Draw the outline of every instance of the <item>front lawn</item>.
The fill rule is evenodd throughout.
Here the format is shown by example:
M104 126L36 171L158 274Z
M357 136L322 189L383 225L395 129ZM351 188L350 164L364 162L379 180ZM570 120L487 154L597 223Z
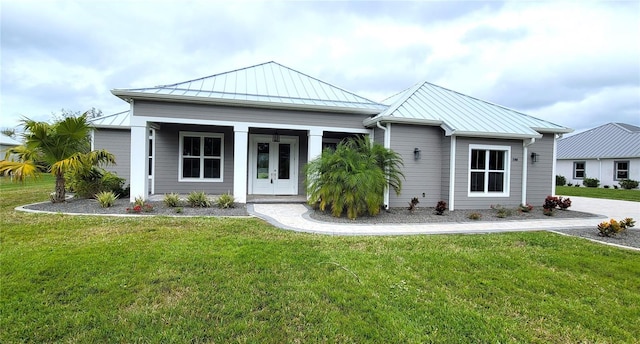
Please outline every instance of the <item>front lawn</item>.
M281 231L258 219L173 218L114 218L14 213L14 206L46 198L54 184L46 183L17 188L0 188L1 245L0 264L0 342L240 342L273 343L296 342L435 342L449 343L472 342L569 342L637 342L640 335L640 253L545 232L478 235L456 235L385 237L332 237Z
M556 194L566 196L576 196L583 197L600 198L618 200L633 201L640 202L640 189L635 189L628 190L624 189L615 189L611 188L607 189L603 188L578 187L560 186L556 186Z

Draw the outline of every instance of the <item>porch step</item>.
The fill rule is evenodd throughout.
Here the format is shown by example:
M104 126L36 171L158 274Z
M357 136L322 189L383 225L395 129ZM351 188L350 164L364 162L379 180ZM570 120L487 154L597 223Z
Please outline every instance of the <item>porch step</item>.
M303 204L307 202L306 196L297 195L295 196L282 196L260 195L248 195L247 198L247 203L250 204Z

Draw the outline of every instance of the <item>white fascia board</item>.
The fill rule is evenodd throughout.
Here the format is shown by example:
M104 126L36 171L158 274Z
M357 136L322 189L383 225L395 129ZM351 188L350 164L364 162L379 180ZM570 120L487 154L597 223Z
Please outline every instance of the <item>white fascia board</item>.
M540 133L547 133L562 134L566 134L574 132L574 130L570 128L561 128L556 129L552 128L540 128L532 127L530 128Z
M280 103L245 100L210 98L177 95L159 94L133 92L115 89L110 91L116 96L126 101L131 99L160 101L193 103L196 104L211 104L233 106L239 106L260 108L279 109L306 110L324 112L333 112L359 114L364 114L373 115L385 110L382 105L377 109L370 109L351 107L333 107L320 105L304 104L306 105L296 104ZM365 105L368 106L376 106L374 105Z
M369 134L371 129L363 128L351 128L341 127L319 126L297 125L272 123L266 122L249 122L227 121L216 120L194 119L190 119L171 117L136 116L135 116L131 116L131 126L137 126L147 125L147 122L161 123L184 124L206 125L217 126L223 126L234 127L240 125L245 125L252 128L271 128L307 131L311 130L330 131L343 132L359 134Z
M440 120L416 119L405 118L401 118L390 116L375 116L377 117L367 118L363 121L363 126L368 127L374 126L378 122L404 124L424 125L431 126L440 126L444 123Z
M503 133L479 132L474 132L454 131L455 135L460 136L468 137L489 138L513 139L522 140L520 139L542 138L543 135L541 134L534 135L530 134Z

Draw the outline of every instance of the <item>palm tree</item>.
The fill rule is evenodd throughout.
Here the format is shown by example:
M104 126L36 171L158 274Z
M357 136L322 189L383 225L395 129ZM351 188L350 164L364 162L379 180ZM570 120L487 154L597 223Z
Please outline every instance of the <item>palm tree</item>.
M72 171L82 168L88 164L96 166L102 164L115 163L115 156L105 150L90 151L89 135L93 127L87 121L86 114L76 117L72 116L50 123L26 119L22 121L25 131L23 145L8 150L5 159L0 162L0 174L12 174L16 180L22 182L28 177L37 177L41 169L46 169L56 177L55 192L51 198L53 202L65 202L65 172ZM18 155L18 161L12 161L8 159L11 154Z
M305 181L310 204L317 205L322 210L329 208L334 216L339 217L345 212L349 218L353 219L366 213L372 216L377 215L382 207L385 188L390 186L399 195L404 175L401 169L403 165L400 155L388 149L377 143L371 143L368 137L350 138L338 144L335 150L327 149L322 152L321 156L307 164Z

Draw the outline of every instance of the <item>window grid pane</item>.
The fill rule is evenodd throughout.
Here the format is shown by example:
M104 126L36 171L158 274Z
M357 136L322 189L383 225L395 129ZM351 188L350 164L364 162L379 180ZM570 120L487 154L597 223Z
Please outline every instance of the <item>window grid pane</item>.
M215 136L192 136L186 135L182 137L182 165L181 178L190 179L222 179L222 152L223 138ZM149 160L150 167L152 164L152 158L150 155Z
M494 192L505 193L506 187L507 151L502 150L478 149L471 149L470 174L470 184L469 186L470 192L478 192L483 193Z

